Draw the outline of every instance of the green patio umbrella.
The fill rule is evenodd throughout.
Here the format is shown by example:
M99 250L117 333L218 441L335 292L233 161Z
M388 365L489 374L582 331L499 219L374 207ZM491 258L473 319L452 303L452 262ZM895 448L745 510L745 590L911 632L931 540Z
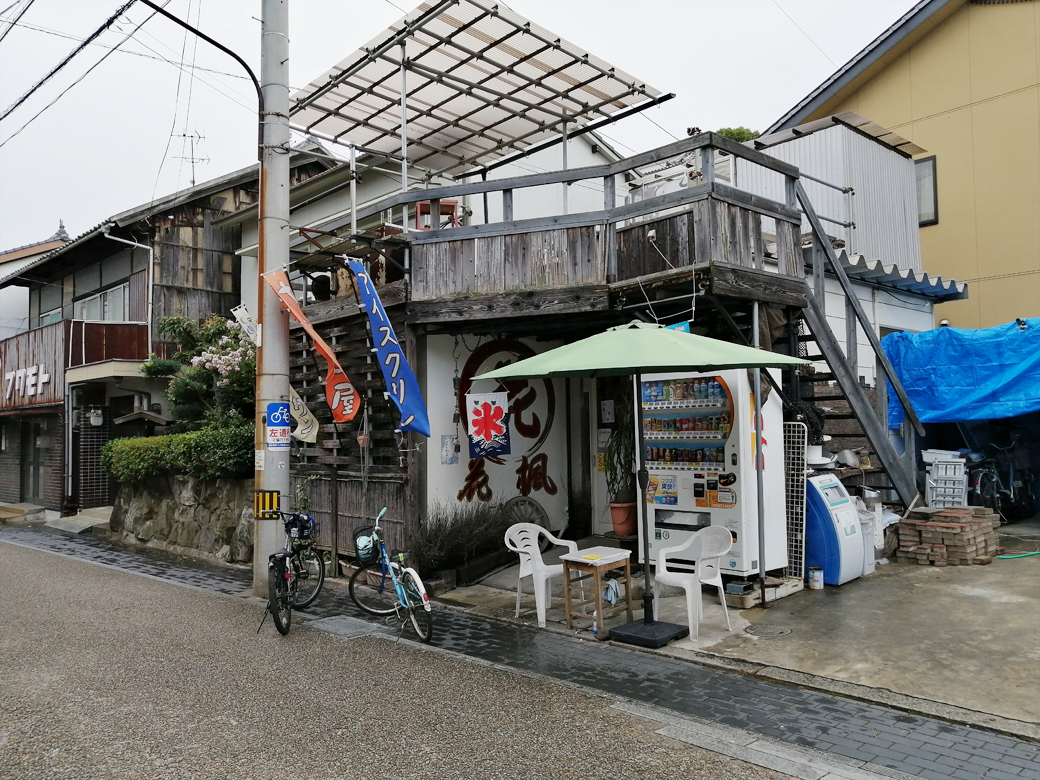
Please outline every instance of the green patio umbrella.
M642 373L689 372L710 372L728 369L785 367L811 364L807 360L683 332L660 325L636 321L480 375L474 378L503 380L527 378L634 376L637 400ZM659 647L688 633L688 627L653 621L653 599L649 571L649 534L645 498L639 501L643 538L644 572L643 620L612 630L610 635L622 641L650 647ZM643 463L643 425L637 425L639 440L637 448L638 480L643 495L647 487L649 475ZM755 408L756 441L761 442L761 422L758 405L760 393L756 393ZM759 478L759 508L763 503L762 482Z

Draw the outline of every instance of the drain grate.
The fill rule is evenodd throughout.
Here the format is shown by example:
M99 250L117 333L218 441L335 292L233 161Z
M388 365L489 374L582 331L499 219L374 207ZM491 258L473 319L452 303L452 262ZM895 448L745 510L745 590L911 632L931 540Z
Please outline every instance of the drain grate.
M745 628L745 632L753 636L766 637L773 637L786 635L791 633L791 629L784 626L763 624L754 624Z

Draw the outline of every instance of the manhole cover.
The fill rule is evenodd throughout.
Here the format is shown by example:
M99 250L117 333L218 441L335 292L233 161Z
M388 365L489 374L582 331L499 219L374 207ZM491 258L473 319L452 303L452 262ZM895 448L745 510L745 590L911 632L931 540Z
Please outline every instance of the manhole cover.
M786 627L775 625L755 624L747 627L744 632L755 636L768 637L783 636L791 633L791 629Z

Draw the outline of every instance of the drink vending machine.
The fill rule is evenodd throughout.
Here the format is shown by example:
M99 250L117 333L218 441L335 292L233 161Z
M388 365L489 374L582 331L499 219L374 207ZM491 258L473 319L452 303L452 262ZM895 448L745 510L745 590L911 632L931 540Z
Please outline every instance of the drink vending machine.
M757 483L753 457L755 441L752 392L747 370L732 370L709 374L650 374L642 377L637 425L643 425L643 460L651 478L645 495L651 562L656 562L656 550L680 545L699 529L711 525L727 527L734 540L729 556L722 561L722 570L740 576L756 575L759 567L759 548ZM762 407L765 508L765 564L768 571L787 566L787 543L782 405L777 393L770 393ZM643 524L639 524L641 562L643 551ZM769 388L767 379L762 376L763 396ZM683 568L681 558L676 558L675 568Z

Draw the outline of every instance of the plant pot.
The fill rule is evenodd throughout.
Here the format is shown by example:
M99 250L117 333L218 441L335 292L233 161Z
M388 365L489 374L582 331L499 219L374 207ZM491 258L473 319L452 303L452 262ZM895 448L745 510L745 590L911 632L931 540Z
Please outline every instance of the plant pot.
M618 536L631 536L636 534L636 502L619 504L613 503L609 504L614 533Z

